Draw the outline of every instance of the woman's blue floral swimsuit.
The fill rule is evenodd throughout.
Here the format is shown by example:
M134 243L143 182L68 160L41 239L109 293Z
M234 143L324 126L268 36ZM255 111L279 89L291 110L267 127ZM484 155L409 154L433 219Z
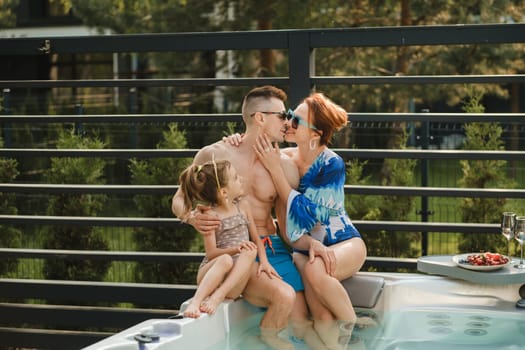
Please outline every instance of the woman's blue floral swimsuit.
M291 242L298 240L303 235L307 233L327 246L356 237L362 237L352 223L344 207L345 164L343 159L330 149L325 149L316 159L306 173L301 179L298 190L292 190L289 195L287 203L287 235Z

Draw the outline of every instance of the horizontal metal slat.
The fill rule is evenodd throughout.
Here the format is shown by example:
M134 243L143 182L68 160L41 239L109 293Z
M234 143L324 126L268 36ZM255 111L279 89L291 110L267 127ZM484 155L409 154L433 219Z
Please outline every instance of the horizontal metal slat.
M440 197L459 197L500 198L525 198L525 189L476 188L431 187L407 186L387 186L365 185L344 185L345 193L350 194L381 195L431 196ZM118 194L135 195L139 194L160 195L173 195L178 189L179 185L90 185L68 184L49 184L7 183L0 183L0 192L31 194L61 194L66 193L84 194L89 193Z
M326 84L336 85L347 84L351 85L382 84L466 84L497 84L520 83L525 82L525 75L518 75L432 75L404 76L349 76L327 77L313 77L310 79L312 83L321 85Z
M179 219L157 218L137 218L81 217L43 216L5 215L0 215L0 222L16 224L55 224L101 226L139 226L139 227L167 225L167 226L181 224ZM468 223L428 222L379 221L374 221L354 220L353 222L359 230L371 230L400 231L419 232L423 231L438 232L462 232L466 233L473 232L499 233L499 224Z
M192 297L196 289L196 285L137 283L129 283L86 281L41 280L31 279L0 279L0 296L4 298L29 299L46 299L56 303L60 301L89 303L110 302L120 303L125 302L143 305L173 305L174 310L179 308L181 303Z
M107 329L117 329L121 330L148 319L157 318L167 318L177 313L173 310L153 309L145 309L114 307L77 306L63 305L39 304L0 303L0 324L3 326L10 326L21 325L26 328L29 327L37 327L59 329L63 329L88 328L100 330Z
M110 79L70 80L0 80L0 88L62 88L67 87L71 88L84 87L126 87L130 88L137 87L153 87L192 86L245 86L270 85L276 85L281 86L289 84L289 79L284 77L262 77L260 78L226 78L222 79L212 78L171 79Z
M180 122L212 122L241 121L241 114L235 114L123 114L101 115L84 114L82 115L0 115L0 122L13 123L43 123L47 124L56 123L157 123ZM353 112L348 114L350 122L376 122L380 121L391 122L413 122L422 121L442 123L446 122L455 123L482 122L519 123L525 123L525 114L521 113L403 113L377 113Z
M24 328L0 327L0 343L2 346L9 347L33 349L59 350L70 349L79 349L85 347L112 335L112 333L106 332L72 331L58 330Z
M336 148L332 149L344 158L379 158L408 159L444 159L479 160L525 160L525 151L505 151L473 150L469 151L461 150L432 150L410 149L348 149ZM126 159L135 158L171 158L169 157L191 158L199 151L195 149L83 149L28 149L2 148L0 151L0 157L89 157L112 158L122 158Z
M174 226L182 224L179 219L169 218L156 218L110 217L90 217L68 216L48 216L26 215L0 215L0 222L16 224L66 225L93 226L104 226L133 227L145 227L168 226Z
M413 222L391 221L372 221L352 220L353 224L362 232L369 230L373 231L382 230L389 232L403 231L410 232L441 232L464 233L489 233L500 234L501 229L500 224L465 223L424 222Z
M525 189L511 189L489 188L463 188L441 187L421 187L383 186L367 186L345 185L345 193L350 194L373 195L386 195L426 196L441 197L454 197L477 198L525 198Z
M13 259L20 258L43 259L48 259L52 258L57 259L96 260L121 261L146 261L169 262L191 263L203 261L204 253L194 252L165 252L123 251L99 251L77 250L38 249L16 248L0 248L0 259Z

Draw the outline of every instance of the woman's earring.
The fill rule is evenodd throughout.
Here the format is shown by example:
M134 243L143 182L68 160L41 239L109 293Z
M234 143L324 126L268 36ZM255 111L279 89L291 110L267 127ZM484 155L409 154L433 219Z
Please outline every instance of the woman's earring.
M313 139L310 139L309 143L309 147L313 152L317 146L317 142L315 138L311 138Z

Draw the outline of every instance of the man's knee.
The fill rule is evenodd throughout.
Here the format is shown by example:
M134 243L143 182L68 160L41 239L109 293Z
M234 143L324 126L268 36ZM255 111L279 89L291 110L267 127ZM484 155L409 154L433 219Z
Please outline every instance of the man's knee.
M295 302L296 294L294 289L287 283L279 279L267 279L263 276L252 276L248 284L243 293L246 299L251 303L258 306L266 307L270 307L274 306L291 310Z
M292 308L295 303L296 297L296 293L292 286L287 283L280 281L281 283L276 288L273 298L270 300L272 304L274 303L278 305L286 305Z

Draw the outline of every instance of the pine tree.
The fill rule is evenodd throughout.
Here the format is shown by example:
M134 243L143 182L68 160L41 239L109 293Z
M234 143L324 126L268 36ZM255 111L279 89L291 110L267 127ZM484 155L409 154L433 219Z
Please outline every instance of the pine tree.
M200 237L193 228L187 225L182 225L175 227L138 227L134 229L134 240L137 251L164 251L183 252L199 250L198 241ZM191 163L190 159L174 158L157 158L148 160L131 160L130 167L132 175L132 184L139 185L153 184L158 185L178 185L178 178L181 171ZM195 283L196 267L190 264L151 262L140 262L135 269L135 280L139 282L160 283ZM173 217L171 210L171 196L167 196L135 195L134 199L137 209L142 217ZM176 124L170 124L168 130L162 133L164 138L156 147L158 148L179 149L186 148L185 134L177 129Z
M506 173L507 161L503 160L460 160L463 175L459 182L459 186L470 188L511 188L515 186L513 181L508 178ZM462 221L468 223L499 223L507 201L505 198L464 198L459 206L462 213ZM504 144L501 138L502 128L499 123L472 122L465 125L466 139L462 147L467 150L504 150ZM460 252L499 251L504 251L506 242L491 234L462 234L458 247ZM464 107L465 113L484 113L482 102L483 92L471 89Z

